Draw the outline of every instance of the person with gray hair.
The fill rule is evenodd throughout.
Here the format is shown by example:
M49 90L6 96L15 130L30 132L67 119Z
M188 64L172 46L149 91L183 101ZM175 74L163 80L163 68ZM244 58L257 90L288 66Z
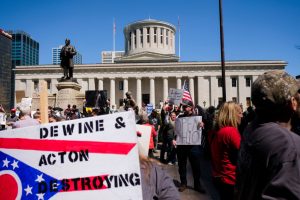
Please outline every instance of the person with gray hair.
M39 121L30 117L31 111L30 107L23 107L25 108L20 108L19 119L19 121L17 121L12 124L12 128L14 129L15 128L21 128L25 127L38 125L40 124Z
M250 125L248 125L244 132L238 161L236 191L236 199L244 200L275 199L287 199L291 200L300 199L300 137L294 133L290 131L291 127L291 120L292 116L300 112L299 87L295 78L283 71L269 71L258 77L258 79L253 83L251 93L252 101L255 106L256 117Z

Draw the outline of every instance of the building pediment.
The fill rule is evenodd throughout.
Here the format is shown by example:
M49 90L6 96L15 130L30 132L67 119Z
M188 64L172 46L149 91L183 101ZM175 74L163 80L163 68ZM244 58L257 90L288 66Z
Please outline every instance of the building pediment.
M126 55L120 58L116 59L115 60L116 63L128 63L132 62L136 63L143 62L178 62L179 58L176 55L172 54L163 54L151 52L140 52L142 53L138 53L130 55Z

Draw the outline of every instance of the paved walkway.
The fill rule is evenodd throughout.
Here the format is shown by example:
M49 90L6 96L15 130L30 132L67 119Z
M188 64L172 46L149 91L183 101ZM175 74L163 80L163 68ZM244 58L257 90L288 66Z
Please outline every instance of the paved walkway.
M187 172L188 188L184 192L180 192L181 199L184 200L219 200L218 194L217 193L211 181L211 174L210 161L208 160L203 159L203 155L202 157L201 162L201 182L203 186L206 190L206 194L202 194L194 190L193 189L193 180L192 171L190 166L188 163ZM179 186L180 182L180 179L178 171L178 166L176 165L166 165L167 170L169 174L174 180L175 185ZM158 157L159 153L159 152L154 155Z

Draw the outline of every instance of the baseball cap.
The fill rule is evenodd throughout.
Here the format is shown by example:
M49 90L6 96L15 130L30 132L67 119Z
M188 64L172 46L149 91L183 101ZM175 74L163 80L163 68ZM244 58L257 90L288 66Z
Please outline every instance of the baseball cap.
M183 100L182 103L183 106L187 106L192 107L193 106L193 102L188 100Z
M275 71L270 71L266 72L260 76L253 82L252 87L251 93L252 99L253 104L257 107L261 107L271 103L275 105L286 105L292 96L296 94L299 89L299 85L294 77L285 72L286 71L277 70Z
M12 107L11 112L16 112L16 110L17 109L13 108Z

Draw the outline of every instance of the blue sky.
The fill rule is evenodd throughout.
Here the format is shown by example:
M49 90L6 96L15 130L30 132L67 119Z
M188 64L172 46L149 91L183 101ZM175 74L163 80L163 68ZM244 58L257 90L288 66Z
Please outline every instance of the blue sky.
M32 38L40 43L40 64L51 64L51 48L64 44L65 38L70 38L72 43L83 56L83 63L100 63L100 51L113 49L113 18L116 22L116 50L124 50L124 43L123 28L129 23L136 21L150 18L169 22L177 26L179 15L181 30L181 61L220 61L220 44L219 27L218 0L113 0L109 1L91 0L43 0L1 0L0 15L0 28L6 30L22 30L30 34ZM287 71L293 75L300 75L300 50L295 47L300 45L300 0L223 0L223 16L225 55L225 60L283 60L288 62Z

